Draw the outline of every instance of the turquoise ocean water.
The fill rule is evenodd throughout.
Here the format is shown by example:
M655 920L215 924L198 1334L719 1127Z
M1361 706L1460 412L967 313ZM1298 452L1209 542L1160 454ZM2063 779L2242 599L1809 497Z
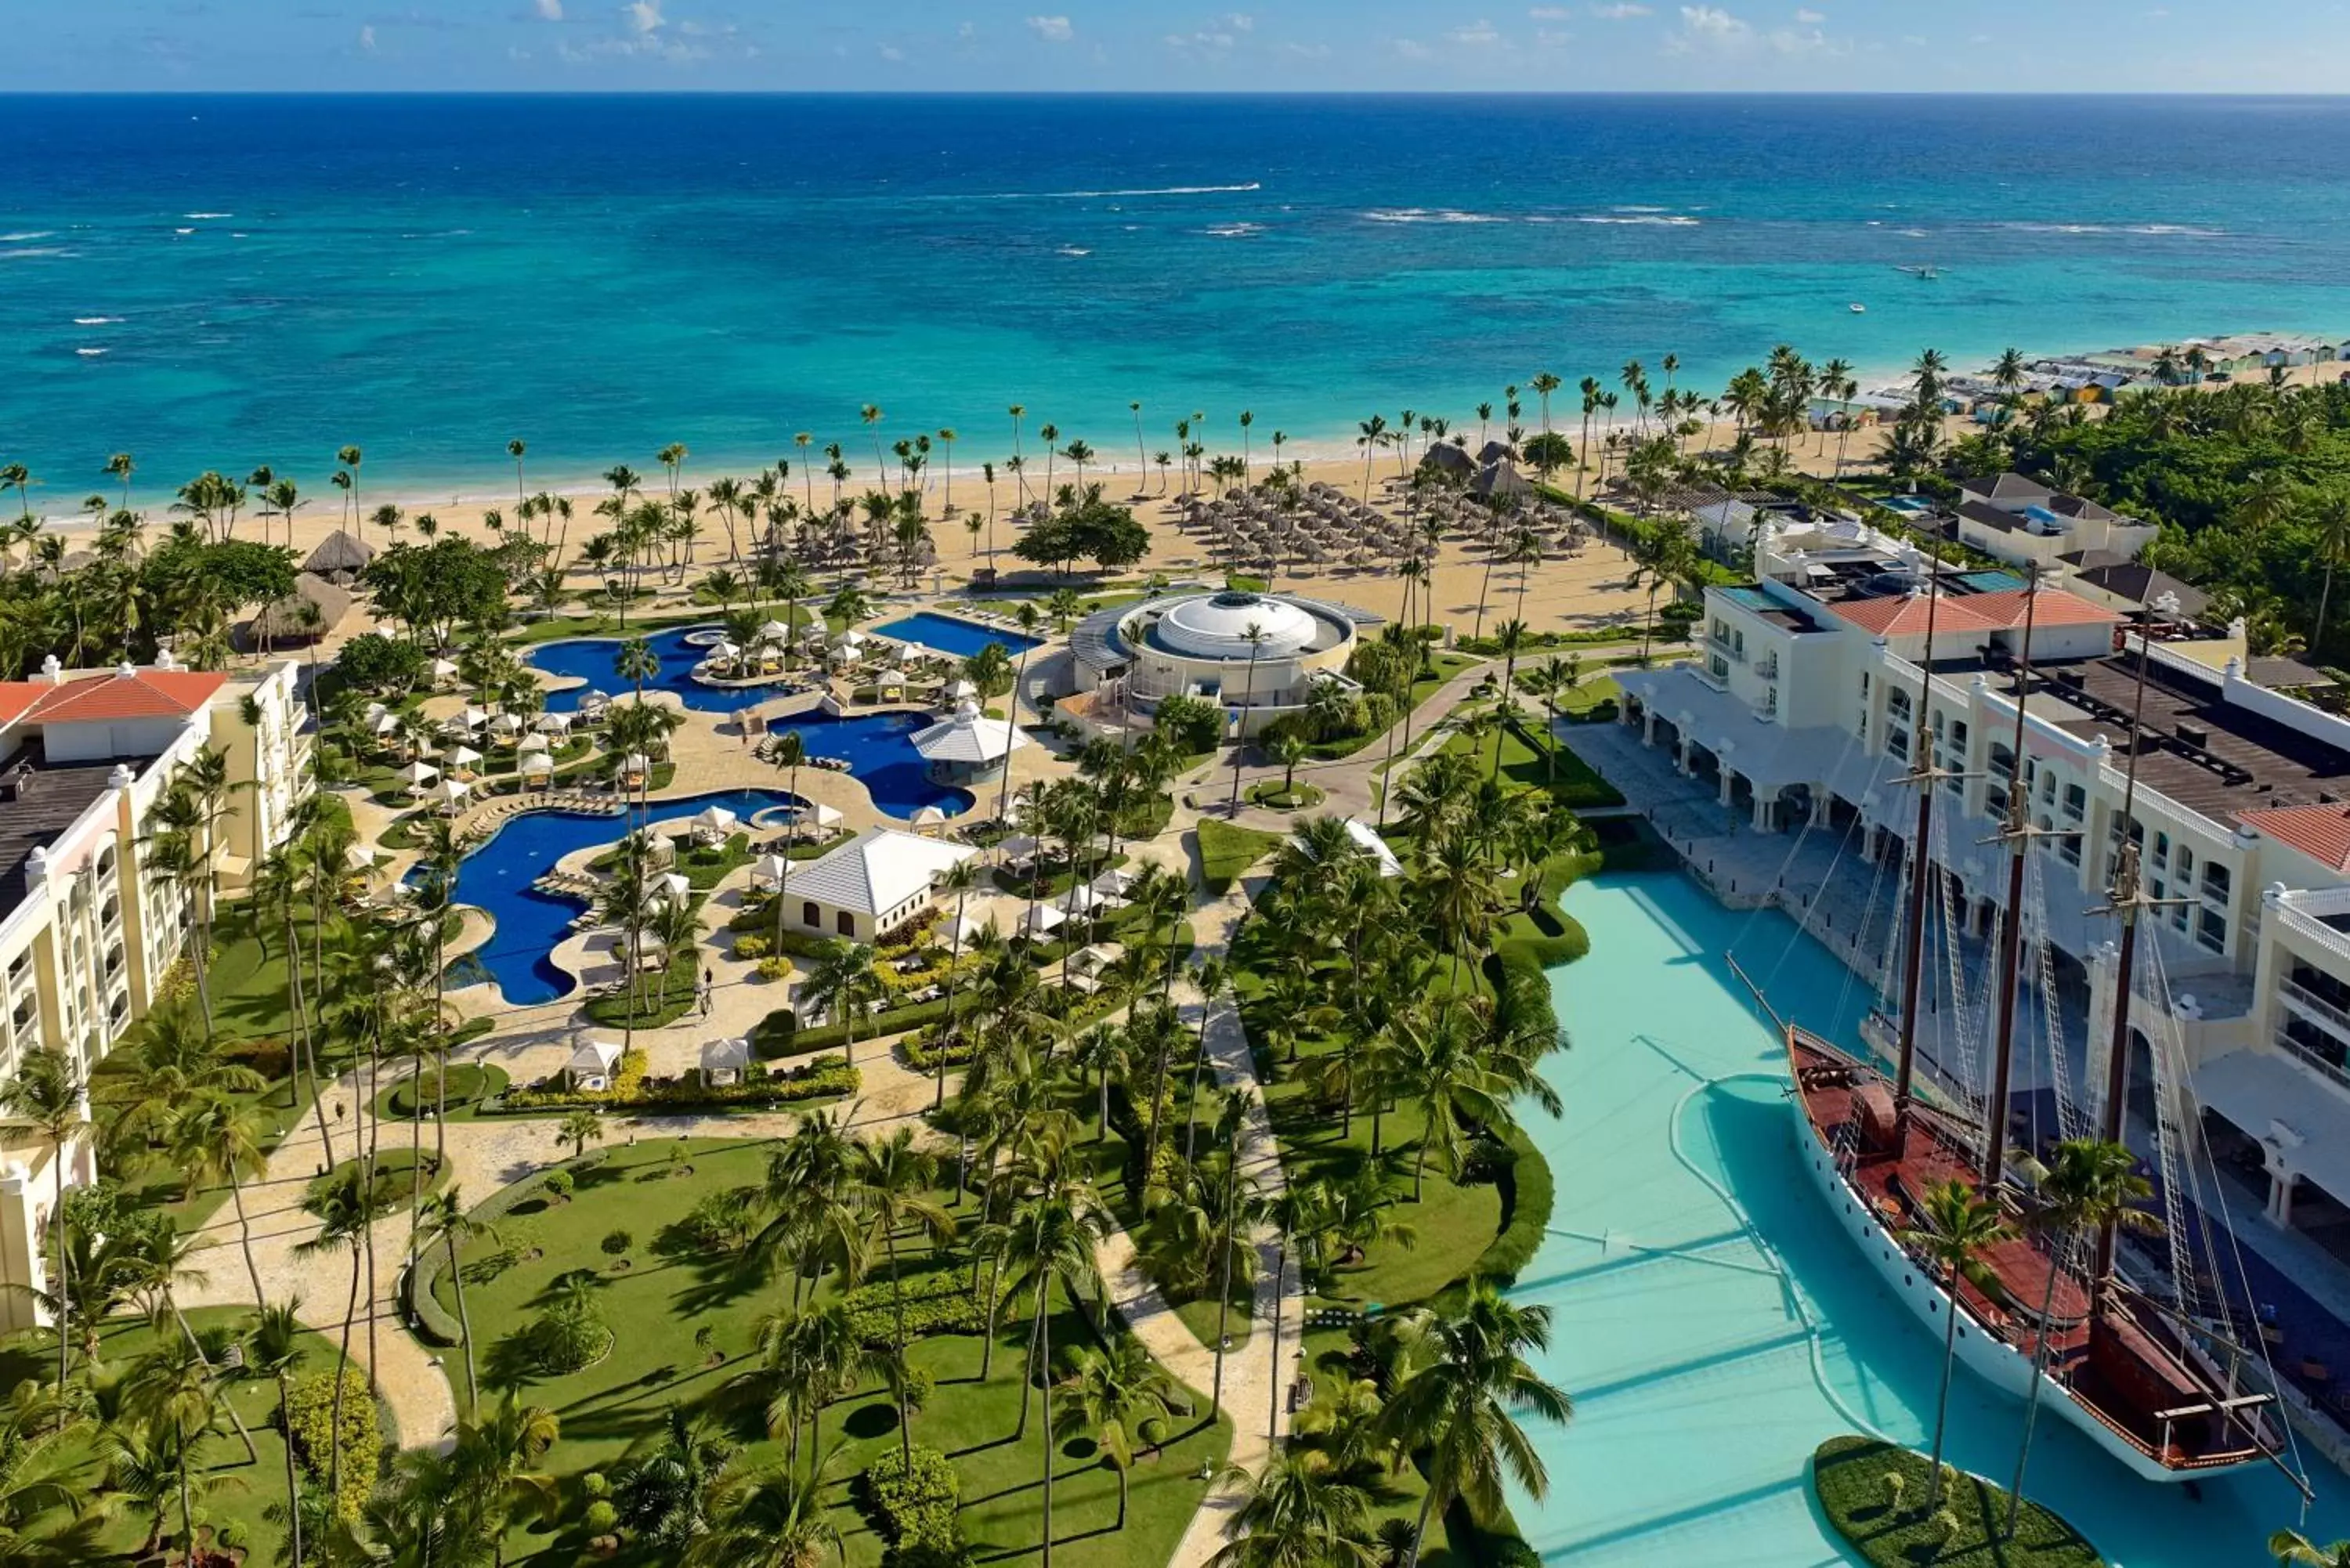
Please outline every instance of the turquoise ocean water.
M149 484L267 462L322 495L337 446L360 443L373 494L494 491L511 478L504 444L524 437L538 480L579 480L681 440L701 472L788 456L801 430L874 463L859 406L879 404L885 441L954 426L961 465L1009 452L1008 403L1087 441L1112 461L1134 460L1133 400L1154 452L1181 414L1204 411L1210 450L1238 450L1240 410L1305 444L1348 442L1357 419L1413 409L1473 423L1473 405L1542 370L1614 382L1625 359L1679 356L1681 382L1712 389L1779 341L1890 372L1930 344L1967 362L2007 346L2079 348L2253 327L2350 330L2350 101L2279 99L1674 98L17 98L0 100L0 454L29 463L54 509L97 487L107 453L130 450ZM1894 270L1922 262L1944 270L1929 284Z

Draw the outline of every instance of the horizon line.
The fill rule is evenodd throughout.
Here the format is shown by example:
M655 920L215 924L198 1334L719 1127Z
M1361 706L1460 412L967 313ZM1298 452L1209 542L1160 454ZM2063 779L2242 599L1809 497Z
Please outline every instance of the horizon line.
M667 87L489 87L469 88L161 88L99 87L35 89L7 93L7 100L178 99L682 98L1027 99L2028 99L2072 101L2083 99L2233 101L2350 101L2350 91L2209 91L2130 88L2052 89L1834 88L1577 88L1482 87L1449 88L1052 88L993 89L900 88L806 88Z

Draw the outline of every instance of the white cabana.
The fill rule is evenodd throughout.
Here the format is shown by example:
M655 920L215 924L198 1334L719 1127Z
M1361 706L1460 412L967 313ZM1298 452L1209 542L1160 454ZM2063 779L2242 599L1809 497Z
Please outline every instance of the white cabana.
M492 717L487 725L489 732L494 735L504 736L515 734L524 728L522 719L514 713L502 712Z
M1040 936L1051 932L1065 923L1066 917L1050 906L1041 904L1028 909L1024 916L1021 925L1022 931L1030 936Z
M463 770L469 769L483 760L483 754L470 746L461 744L452 747L445 753L443 761L451 769Z
M697 815L692 820L695 830L700 833L721 835L731 833L740 821L737 814L723 806L712 805Z
M827 828L837 826L843 821L843 815L838 809L821 803L812 803L799 814L801 820L813 823L818 828Z
M1138 876L1136 872L1120 867L1111 867L1096 876L1088 885L1097 892L1109 898L1122 898L1130 889Z
M700 1052L700 1074L704 1086L730 1085L736 1083L747 1068L751 1058L751 1046L746 1037L732 1037L703 1043Z
M681 900L691 898L693 886L685 875L672 871L663 875L653 884L656 897Z
M979 695L977 687L968 680L958 678L944 687L942 697L947 702L957 703L968 700L975 701Z
M946 941L951 948L958 950L979 939L983 933L993 929L993 921L975 919L967 914L951 916L942 928Z
M914 831L920 832L942 828L948 820L945 813L936 805L925 805L917 810L910 822Z
M378 715L371 721L371 727L374 733L380 736L395 733L401 728L401 720L398 713L388 711Z
M649 757L640 753L627 753L621 760L620 772L625 774L643 774L649 773L651 765Z
M784 856L770 854L759 857L752 866L752 883L754 887L769 886L779 888L783 886L788 873L788 861Z
M1087 886L1075 885L1054 901L1055 908L1067 914L1076 916L1089 915L1107 905L1109 901L1106 897Z
M1032 743L1014 723L984 716L977 701L966 699L959 702L951 717L916 732L910 740L936 775L964 780L1003 765L1011 753Z
M437 683L442 681L453 680L459 675L459 667L455 661L443 658L437 658L432 661L430 668L431 679Z
M553 735L567 734L574 722L573 717L570 713L552 711L541 714L533 725L534 729L541 734Z
M1031 836L1015 834L1002 839L995 846L1005 863L1021 863L1034 858L1041 846L1039 840Z
M374 846L365 844L353 844L347 849L346 857L347 867L357 871L366 871L371 869L375 864L378 853Z
M902 688L909 680L908 672L900 668L891 667L882 670L873 678L876 685L880 688Z
M471 786L460 779L445 778L431 791L432 798L440 802L444 809L453 810L471 794Z
M595 1091L608 1088L612 1075L622 1058L622 1046L613 1042L582 1036L575 1036L573 1052L567 1064L565 1073L574 1089Z
M542 750L525 753L519 758L519 772L525 775L552 774L556 767L551 755Z
M919 642L907 642L900 645L898 657L902 663L910 664L939 657L936 653Z
M550 751L551 743L546 734L534 732L522 737L518 744L518 751L525 755L533 753L545 753Z
M408 785L411 793L421 791L440 776L440 770L432 764L418 760L399 770L395 776Z
M1120 945L1096 943L1089 945L1068 956L1066 965L1069 971L1088 975L1097 975L1114 962L1121 951Z
M469 730L479 729L487 723L491 716L487 710L476 705L467 704L456 717Z
M790 635L789 628L782 622L770 618L759 626L755 634L758 640L767 642L781 642L788 639Z
M844 631L831 640L835 647L850 649L862 649L868 640L863 633L852 628Z
M731 641L723 639L710 649L710 654L714 659L732 660L738 658L742 652L742 649Z

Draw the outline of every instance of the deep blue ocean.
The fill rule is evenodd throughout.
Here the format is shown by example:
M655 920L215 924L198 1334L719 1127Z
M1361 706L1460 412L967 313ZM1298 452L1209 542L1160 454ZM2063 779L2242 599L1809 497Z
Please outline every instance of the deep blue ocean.
M322 499L337 446L359 443L372 496L494 490L512 482L504 442L525 438L535 483L580 479L679 440L693 451L689 475L791 455L795 431L842 441L862 474L874 463L859 406L879 404L885 441L956 427L958 466L1009 452L1011 402L1070 435L1131 463L1137 400L1150 450L1170 446L1173 420L1200 410L1211 451L1239 449L1238 412L1306 446L1345 442L1359 418L1412 409L1473 423L1473 406L1546 369L1574 382L1677 353L1681 384L1711 389L1780 341L1889 375L1929 345L1970 364L2002 348L2085 348L2244 328L2350 329L2350 100L1935 98L921 98L726 97L44 98L0 98L0 460L27 462L53 510L100 487L107 453L130 450L148 492L203 469L273 464Z

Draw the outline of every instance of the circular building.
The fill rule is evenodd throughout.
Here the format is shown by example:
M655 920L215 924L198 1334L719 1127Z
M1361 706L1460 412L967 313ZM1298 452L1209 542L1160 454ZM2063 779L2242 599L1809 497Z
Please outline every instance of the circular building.
M1178 695L1205 699L1223 707L1236 733L1244 735L1304 705L1315 680L1335 680L1350 685L1344 670L1362 631L1380 618L1340 605L1284 594L1227 591L1171 596L1097 613L1080 623L1072 637L1082 716L1105 728L1149 722L1161 701Z

